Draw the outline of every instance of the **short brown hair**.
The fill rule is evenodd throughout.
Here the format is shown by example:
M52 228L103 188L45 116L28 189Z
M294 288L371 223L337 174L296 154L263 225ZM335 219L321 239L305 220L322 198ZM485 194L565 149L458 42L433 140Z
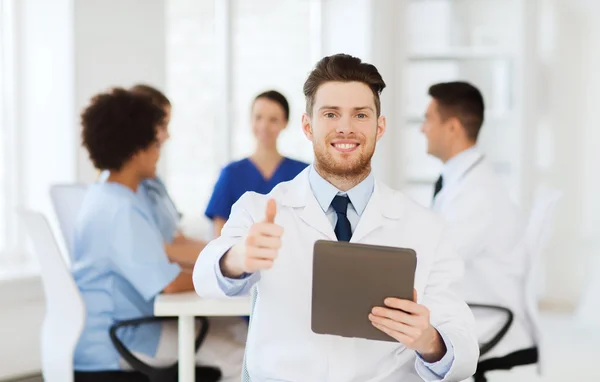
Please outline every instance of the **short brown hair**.
M481 92L474 86L469 83L460 81L433 84L430 88L428 94L437 101L440 115L443 120L453 117L457 118L464 128L467 136L471 141L476 142L482 125L484 120L484 101Z
M360 82L366 84L373 92L377 115L381 114L380 95L386 85L377 69L374 65L362 62L359 58L344 54L337 54L325 57L318 62L315 67L309 75L304 85L303 90L306 100L306 112L311 115L317 90L323 84L329 82Z

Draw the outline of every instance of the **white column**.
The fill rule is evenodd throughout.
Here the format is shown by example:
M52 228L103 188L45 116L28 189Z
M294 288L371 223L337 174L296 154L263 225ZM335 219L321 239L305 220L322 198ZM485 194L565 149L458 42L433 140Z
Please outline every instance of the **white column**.
M563 197L558 208L554 224L555 230L551 238L545 254L547 277L546 298L555 304L572 307L579 301L593 267L589 260L596 256L600 248L597 221L597 195L594 188L599 158L597 151L597 114L598 94L596 86L599 82L596 74L598 61L596 51L598 40L598 28L594 26L597 18L592 12L594 8L566 0L554 0L549 2L554 8L555 36L553 48L548 63L542 94L549 93L547 109L549 134L553 143L550 148L550 160L541 177L547 184L563 191Z
M87 1L74 1L73 19L74 23L75 109L78 116L94 94L114 86L130 86L139 82L143 82L164 90L166 82L165 73L166 52L165 33L165 0L123 0L115 1L89 0ZM87 151L79 147L78 156L77 180L85 182L93 181L96 177L96 172L88 159ZM77 144L80 140L79 122L75 126Z
M232 138L233 126L232 116L230 111L233 110L232 83L232 78L233 74L232 70L231 53L232 40L231 21L231 0L223 0L215 2L215 34L218 64L216 65L221 86L218 87L219 92L215 96L219 99L216 104L220 111L216 115L217 120L216 126L220 126L220 134L218 138L218 142L221 146L219 153L219 162L223 167L232 160L232 150L233 142Z
M73 37L72 22L72 0L60 0L49 2L42 0L16 1L17 24L16 37L17 107L16 123L19 145L21 190L22 194L20 204L49 214L48 188L53 182L73 181L75 172L74 151L70 150L76 145L76 138L73 132L73 126L76 122L74 105L73 51L71 42Z

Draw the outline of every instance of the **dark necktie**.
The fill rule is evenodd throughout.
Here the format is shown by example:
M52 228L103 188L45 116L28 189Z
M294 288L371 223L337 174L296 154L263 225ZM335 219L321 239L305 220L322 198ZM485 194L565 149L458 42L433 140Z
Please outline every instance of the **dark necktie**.
M440 175L435 184L434 193L433 197L435 200L436 195L440 192L443 186L443 179L442 175Z
M352 234L351 225L347 217L347 210L349 201L348 197L336 195L331 204L337 215L337 221L334 231L339 242L340 241L344 241L349 242L351 238Z

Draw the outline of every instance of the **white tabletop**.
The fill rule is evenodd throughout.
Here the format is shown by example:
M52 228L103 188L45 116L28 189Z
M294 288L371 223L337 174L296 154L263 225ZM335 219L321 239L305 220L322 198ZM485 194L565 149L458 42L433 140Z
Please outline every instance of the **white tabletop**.
M251 301L250 297L236 297L220 299L204 299L200 297L194 292L185 292L187 293L161 294L155 298L154 311L154 316L246 316L250 315Z

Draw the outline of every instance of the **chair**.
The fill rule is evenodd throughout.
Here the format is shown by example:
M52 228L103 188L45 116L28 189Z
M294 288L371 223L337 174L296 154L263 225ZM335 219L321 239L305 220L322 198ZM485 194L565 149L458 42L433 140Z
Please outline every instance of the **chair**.
M525 288L526 308L528 317L534 329L534 340L539 350L543 346L543 340L541 332L538 305L540 285L540 274L539 270L543 264L542 257L543 253L548 243L553 227L555 214L558 203L562 197L562 193L557 190L548 190L546 191L540 191L537 196L534 204L525 236L525 245L529 258L528 269ZM542 375L543 369L543 360L540 353L538 363L538 373Z
M50 195L52 202L59 224L69 256L71 258L73 247L73 243L76 221L79 211L87 190L87 185L83 184L57 184L50 187Z
M176 382L178 375L178 364L177 362L170 366L166 367L158 367L152 366L140 360L128 350L117 336L117 332L119 328L129 326L135 326L158 321L177 320L175 317L145 317L143 318L123 321L115 324L109 330L110 337L113 344L121 356L131 367L140 372L149 378L149 382L165 382L163 381ZM211 367L197 366L195 375L197 382L217 382L221 377L221 372L218 368ZM197 317L201 322L202 326L200 332L195 341L195 349L197 351L205 338L209 327L208 320L204 317Z
M538 191L533 205L523 239L521 243L528 257L526 277L524 287L524 293L526 313L533 329L535 347L520 350L509 354L503 357L489 359L479 362L474 378L475 382L486 382L485 372L495 370L508 370L514 367L533 364L538 364L538 374L542 375L543 367L543 361L541 352L543 341L540 328L538 306L539 269L542 263L541 258L552 230L556 206L562 195L560 191L554 190ZM509 325L504 327L492 341L499 342L508 330ZM494 346L483 348L487 352ZM490 343L479 346L482 348Z
M150 317L120 322L112 326L109 334L119 353L136 371L132 372L118 371L74 372L73 363L74 351L84 326L86 315L85 306L81 295L69 269L61 254L47 219L40 213L29 211L21 211L20 216L33 243L35 253L40 265L46 304L46 312L42 327L41 343L42 373L45 382L92 382L108 380L118 382L175 382L177 377L177 363L167 368L153 367L142 362L127 350L115 334L118 328L129 325L137 325L152 321L173 320L177 318ZM212 382L217 381L221 375L220 370L210 367L197 367L197 381ZM208 329L206 319L196 340L196 350L201 344Z
M40 264L46 304L46 312L42 326L41 343L42 374L45 382L73 382L74 377L73 364L73 354L84 325L86 315L84 303L71 274L60 252L49 224L42 214L26 211L19 214L33 243L35 253Z

